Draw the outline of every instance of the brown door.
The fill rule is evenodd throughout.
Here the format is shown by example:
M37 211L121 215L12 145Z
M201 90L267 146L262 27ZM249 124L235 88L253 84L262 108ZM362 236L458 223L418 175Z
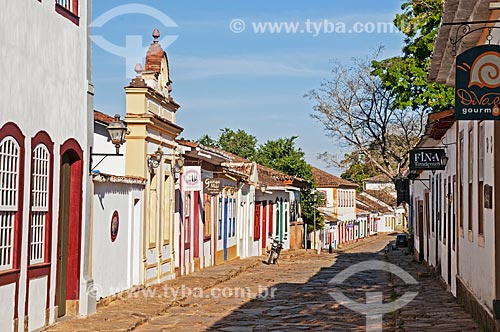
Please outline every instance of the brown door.
M66 304L67 294L66 290L67 280L68 246L69 211L70 199L70 189L71 167L68 155L66 153L63 157L61 168L60 187L61 188L60 195L59 216L60 214L58 236L58 255L57 286L56 286L58 310L58 317L63 317L66 313Z
M81 157L75 150L69 150L61 156L59 223L58 230L58 248L56 298L56 303L58 306L58 318L67 314L67 301L77 301L79 297L81 230L82 206L82 177L83 165ZM74 309L78 308L77 304Z
M419 199L418 204L418 226L419 246L419 259L421 262L424 258L423 250L424 246L424 241L423 234L424 236L423 227L423 213L424 215L423 207L423 201Z
M426 227L425 225L427 238L426 245L426 260L429 264L430 240L430 235L431 237L430 228L430 221L431 223L429 211L430 209L430 197L428 191L427 193L426 191L424 200L425 208L425 221Z

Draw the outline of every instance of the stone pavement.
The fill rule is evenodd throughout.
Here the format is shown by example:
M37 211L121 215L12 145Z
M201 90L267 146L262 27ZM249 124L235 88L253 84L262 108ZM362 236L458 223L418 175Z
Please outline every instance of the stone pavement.
M366 331L366 317L336 302L330 295L331 290L338 290L352 300L365 305L367 292L380 292L384 303L392 302L409 290L419 291L416 299L407 306L395 312L383 316L383 330L392 332L407 331L479 331L476 324L441 286L436 279L418 277L417 273L426 269L401 251L393 251L386 256L384 249L394 236L382 234L359 243L355 243L334 254L299 251L284 252L279 265L267 265L262 262L263 257L232 261L224 265L208 268L187 276L136 292L132 296L117 300L104 307L99 308L97 314L90 317L65 321L46 329L46 331L135 331L140 332L227 331ZM392 277L386 271L376 270L360 272L350 277L340 285L333 285L328 282L340 272L358 263L370 260L387 261L399 265L415 277L420 284L409 287L404 285L400 279Z
M173 307L181 305L190 295L188 290L198 289L207 290L248 270L262 264L263 257L253 257L246 259L237 259L218 266L210 267L194 273L190 275L167 281L161 284L122 293L121 297L104 306L99 305L96 314L85 318L75 317L65 319L41 330L48 332L118 331L131 331L148 320L163 313ZM312 251L296 250L291 250L282 253L282 260L288 259L302 255L315 255Z
M229 289L236 290L242 287L249 288L245 296L203 296L187 300L183 306L174 308L137 328L139 332L194 331L304 331L365 331L365 317L337 304L327 292L331 289L328 284L332 277L342 270L356 262L383 256L381 252L390 239L385 236L379 236L365 242L363 246L352 244L350 253L334 254L323 253L311 256L298 256L292 259L283 259L278 266L260 265L218 286L219 290ZM386 299L390 297L387 274L383 272L365 273L345 285L345 293L355 298L363 296L366 290L386 289Z
M438 279L433 275L429 273L428 269L421 264L414 261L412 255L409 255L406 249L392 251L387 255L390 262L399 266L412 275L419 283L416 287L412 287L412 290L418 292L418 296L407 306L399 310L395 315L396 332L409 331L429 331L450 332L454 331L458 332L481 331L479 324L475 322L471 316L458 304L450 292L444 290ZM404 292L408 291L408 287L403 284L402 280L395 278L393 287L397 296L401 296Z

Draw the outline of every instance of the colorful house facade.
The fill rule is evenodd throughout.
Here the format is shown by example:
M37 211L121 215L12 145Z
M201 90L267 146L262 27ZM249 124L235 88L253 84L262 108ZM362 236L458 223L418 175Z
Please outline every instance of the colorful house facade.
M339 245L355 240L359 226L356 215L356 189L358 185L333 175L313 166L313 175L316 182L317 190L323 197L323 206L317 209L324 215L326 228L322 238L327 239L327 244L323 243L326 249L331 244L335 248Z
M126 137L126 150L125 175L140 178L146 179L143 201L142 219L144 222L142 226L141 271L141 284L146 285L157 283L175 277L176 260L175 253L180 249L174 246L174 229L181 222L179 213L175 213L174 204L179 201L175 199L175 194L180 188L180 170L177 166L181 158L182 151L176 150L176 139L183 129L176 124L176 113L179 107L171 96L171 84L167 54L162 48L158 41L160 34L156 28L153 34L154 40L147 51L144 70L139 63L135 68L137 75L125 89L126 93L126 121L129 133Z

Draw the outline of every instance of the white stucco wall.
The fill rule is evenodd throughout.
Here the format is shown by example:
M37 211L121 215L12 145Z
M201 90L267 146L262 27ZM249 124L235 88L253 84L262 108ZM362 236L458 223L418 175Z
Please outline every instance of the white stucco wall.
M15 288L15 284L7 284L9 285L0 286L0 299L6 299L2 301L2 308L0 311L0 331L13 331L14 325L13 319L14 315L14 308L15 302L14 304Z
M133 205L138 204L137 200L142 201L142 186L107 182L103 183L95 182L94 187L94 199L93 203L94 209L93 232L92 271L94 282L98 291L98 296L102 298L109 296L132 287L141 278L138 274L141 262L136 251L141 248L142 232L137 232L137 225L142 225L142 218L136 221L137 214ZM114 211L119 213L119 227L116 239L112 242L110 233L111 221Z
M28 330L32 331L33 330L38 329L44 326L45 322L46 295L47 290L47 276L30 280L29 291L28 314L29 319L28 322Z
M484 246L481 245L478 237L478 167L477 144L479 125L478 121L460 121L459 128L459 132L463 131L465 144L464 149L465 156L464 169L465 182L467 178L470 157L467 155L469 142L468 137L469 123L472 127L474 140L473 145L473 182L472 189L473 205L469 207L468 198L467 181L464 185L464 232L459 234L458 240L459 250L459 265L460 277L481 303L492 309L492 301L494 297L494 285L495 281L494 268L495 263L494 258L495 249L494 244L494 217L495 213L494 204L492 209L484 209ZM493 186L494 182L494 167L495 161L493 142L493 121L484 121L486 142L479 142L485 146L484 183ZM470 236L468 230L468 221L469 209L472 209L473 220L472 221L472 231Z
M7 122L13 122L20 128L25 137L26 158L25 163L25 188L30 188L30 164L31 138L40 131L46 131L54 143L54 188L59 188L60 145L70 138L76 139L83 150L83 191L82 250L88 247L88 227L85 208L88 202L86 196L89 179L86 169L89 140L88 133L92 131L89 120L87 92L88 88L87 75L87 0L79 0L80 25L76 25L56 12L53 1L8 1L2 4L0 15L0 50L2 79L0 83L0 90L5 92L0 99L0 127ZM59 191L55 189L53 197L53 223L50 292L51 323L54 316L54 302L56 285L57 239L57 212L59 208ZM24 327L24 303L26 296L26 271L28 252L28 227L23 227L23 233L21 237L21 271L19 285L19 326ZM80 314L86 314L93 309L85 292L87 279L86 278L87 255L82 254L82 265L80 279ZM1 331L10 331L12 326L11 304L14 300L13 296L3 293L0 313L2 324L11 328L0 327ZM41 293L33 292L33 311ZM28 209L24 207L23 221L29 220ZM29 204L29 193L26 189L24 198L25 204ZM35 323L41 314L33 312Z

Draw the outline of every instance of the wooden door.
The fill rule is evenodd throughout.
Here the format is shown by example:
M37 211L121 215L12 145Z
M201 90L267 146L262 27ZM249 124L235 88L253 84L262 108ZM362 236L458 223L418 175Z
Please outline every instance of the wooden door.
M56 289L56 302L58 306L58 317L66 316L66 307L67 291L66 287L67 283L68 257L68 239L69 217L70 193L70 185L71 167L68 155L64 155L62 160L60 182L60 198L59 213L60 217L59 221L58 238L57 284Z
M262 204L261 202L257 202L255 205L254 214L254 241L256 241L260 239L261 231L261 210Z
M267 244L267 224L268 210L268 206L267 202L263 202L263 210L262 225L261 232L262 244L262 248L265 249Z
M418 228L417 233L419 237L419 250L418 248L419 254L419 261L422 261L424 258L423 251L424 243L423 222L424 211L423 210L423 202L422 200L418 200L418 216L417 214L418 220Z

